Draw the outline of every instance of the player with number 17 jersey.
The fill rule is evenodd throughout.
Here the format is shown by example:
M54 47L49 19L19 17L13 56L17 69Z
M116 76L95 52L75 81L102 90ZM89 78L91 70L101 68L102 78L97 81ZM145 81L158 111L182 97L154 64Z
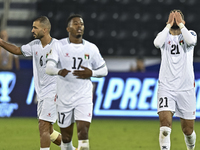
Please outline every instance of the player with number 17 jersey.
M92 83L90 80L90 78L86 79L77 79L77 77L72 74L74 70L82 70L81 66L87 67L88 68L92 70L95 70L105 66L105 62L101 55L97 46L83 39L83 42L79 44L70 43L69 38L65 38L53 44L52 50L48 57L48 60L55 61L55 62L60 69L65 68L70 71L67 76L63 77L62 76L58 76L57 89L57 97L58 95L57 105L63 106L66 105L72 105L87 103L91 103L92 97Z

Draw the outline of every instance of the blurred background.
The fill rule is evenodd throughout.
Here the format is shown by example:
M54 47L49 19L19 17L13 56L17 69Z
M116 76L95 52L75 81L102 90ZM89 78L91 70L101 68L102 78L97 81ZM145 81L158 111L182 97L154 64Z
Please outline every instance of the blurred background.
M51 36L60 39L68 36L66 29L66 21L69 15L73 13L77 13L82 15L85 23L85 31L84 38L96 44L99 48L103 57L107 60L107 64L110 71L129 71L132 67L136 66L136 57L143 57L145 66L147 71L158 70L159 68L151 65L160 64L160 50L155 48L153 44L153 41L157 34L159 32L165 27L170 10L175 9L179 9L184 13L187 28L196 31L199 37L200 28L199 24L200 18L198 18L200 1L196 0L6 0L5 2L8 3L9 7L6 12L4 8L5 7L4 0L0 0L0 13L6 15L6 27L10 42L20 46L29 42L33 39L31 32L32 24L32 20L37 17L43 15L47 16L52 24ZM200 55L200 46L197 45L194 52L195 62L198 62L198 58ZM23 61L20 61L22 66L23 68ZM22 56L20 59L24 59Z
M187 28L193 30L200 36L200 19L198 16L200 13L200 0L0 0L0 8L1 32L6 30L9 42L19 46L29 43L33 38L31 31L32 27L32 21L36 18L44 15L48 17L52 25L51 36L58 39L64 38L68 36L66 29L66 21L69 15L75 13L81 14L84 20L85 28L84 39L96 44L105 60L109 70L109 74L106 78L100 79L91 79L94 83L94 117L103 117L107 116L116 117L157 117L156 110L156 101L157 81L160 63L160 50L154 47L153 41L156 36L166 25L168 18L169 12L174 9L180 9L184 14ZM2 109L1 117L16 116L36 116L36 112L35 97L32 74L32 58L26 58L22 56L13 56L12 67L10 71L14 74L11 74L0 71L0 81L1 85L0 90L0 109ZM200 116L200 94L199 90L200 84L200 66L199 62L200 50L200 45L196 45L194 53L194 66L196 82L197 104L197 116ZM6 83L4 80L9 74L10 78ZM2 52L0 56L4 56L9 55ZM29 110L25 115L22 110ZM16 65L18 60L19 66Z

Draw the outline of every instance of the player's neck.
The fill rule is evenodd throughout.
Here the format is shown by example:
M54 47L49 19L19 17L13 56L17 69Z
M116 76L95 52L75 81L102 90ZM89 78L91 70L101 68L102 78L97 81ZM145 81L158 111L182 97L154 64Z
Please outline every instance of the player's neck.
M82 41L82 37L78 38L75 38L71 36L69 36L70 43L78 44L83 43Z
M39 40L41 41L43 47L44 47L51 42L52 38L50 35L46 35L48 36L45 36Z
M181 30L179 29L172 29L171 27L170 32L172 35L177 35L181 34Z

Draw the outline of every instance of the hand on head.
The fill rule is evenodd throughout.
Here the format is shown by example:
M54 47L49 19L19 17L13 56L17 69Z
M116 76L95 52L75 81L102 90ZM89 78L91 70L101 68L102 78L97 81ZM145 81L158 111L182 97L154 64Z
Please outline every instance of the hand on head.
M172 25L171 26L171 28L174 24L175 23L178 25L181 23L185 24L185 22L182 18L181 14L177 11L174 12L173 10L169 15L169 17L167 23L168 24Z
M175 13L173 12L172 11L169 15L169 17L167 23L167 24L171 24L169 25L173 26L175 19Z
M176 11L174 14L175 14L175 21L178 26L180 23L186 24L185 23L185 22L182 18L181 14L180 13Z

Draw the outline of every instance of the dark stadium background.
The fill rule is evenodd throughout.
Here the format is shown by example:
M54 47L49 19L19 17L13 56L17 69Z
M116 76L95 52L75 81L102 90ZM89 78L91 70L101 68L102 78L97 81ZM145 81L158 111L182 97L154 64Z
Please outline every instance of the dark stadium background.
M77 13L82 15L84 20L85 26L85 31L84 38L96 44L99 48L103 56L133 56L142 55L146 57L160 57L160 51L153 46L153 40L159 31L160 31L164 28L167 21L170 10L175 9L181 9L185 17L186 23L186 27L195 31L198 33L200 31L200 27L198 23L200 19L198 16L200 10L199 9L200 1L196 0L45 0L37 2L37 10L39 14L43 15L47 15L50 19L52 23L52 36L59 38L63 38L66 37L67 33L65 29L67 17L72 13ZM195 57L200 57L200 48L197 44L195 51Z
M21 9L36 10L36 16L45 15L50 19L52 26L51 35L54 37L59 39L67 36L66 27L66 21L68 16L73 13L77 13L82 15L85 23L85 31L84 38L96 44L99 48L103 56L117 57L126 56L133 56L142 55L146 57L160 57L160 51L153 46L153 40L159 31L163 29L167 21L170 10L175 9L180 9L184 14L186 22L186 27L199 33L200 29L199 23L200 19L198 16L199 12L200 1L196 0L35 0L28 2L21 3L13 1L10 5L10 9ZM8 26L31 26L33 18L28 20L19 21L16 19L8 19ZM10 38L10 41L16 43L26 43L33 39L31 34L29 38ZM196 58L200 56L200 47L198 44L195 49L195 56ZM3 2L0 2L0 8L3 9Z

